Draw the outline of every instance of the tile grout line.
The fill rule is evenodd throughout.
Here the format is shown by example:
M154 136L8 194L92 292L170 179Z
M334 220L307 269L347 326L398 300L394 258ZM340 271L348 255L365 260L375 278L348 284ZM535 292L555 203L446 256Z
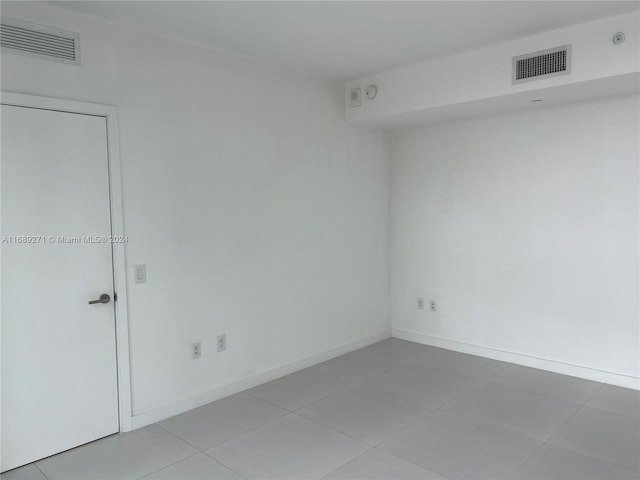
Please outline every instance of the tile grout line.
M310 407L321 401L330 399L332 397L345 392L350 389L358 388L364 386L360 384L351 385L344 388L338 391L332 393L326 396L316 400L304 406L292 411L292 413L295 413L304 418L307 418L297 412ZM318 423L320 422L315 422Z
M289 415L293 415L303 420L330 431L330 432L349 438L349 439L367 447L370 447L362 453L358 455L340 466L340 468L359 456L376 447L362 440L328 426L321 423L305 417L294 412L290 412L284 415L239 435L206 450L210 450L224 445L243 436L256 431ZM246 478L241 475L214 456L206 451L200 451L204 454L217 461L239 475L243 478ZM334 472L332 471L327 475Z
M611 415L617 415L637 421L638 419L626 415L608 411L595 408L587 405L590 400L603 388L607 385L603 383L598 389L591 394L588 398L572 416L557 429L554 432L545 442L543 445L547 443L557 432L577 414L584 409L591 409ZM557 448L563 448L573 453L593 459L597 461L631 471L635 473L638 471L628 468L628 467L594 457L585 453L575 451L570 448L562 446Z
M284 415L251 430L243 433L229 440L229 441L250 432L284 417L292 414L298 417L311 422L326 429L331 430L332 432L340 434L367 446L374 448L380 444L373 445L361 439L354 437L331 426L305 416L298 412L319 402L334 396L347 390L364 386L360 384L350 385L330 394L314 401L295 410L284 409L288 411L288 413ZM226 441L218 445L228 442ZM272 404L272 405L276 406L278 405ZM284 408L283 406L278 408ZM211 448L218 447L217 446Z
M485 383L492 384L485 379L478 382L456 395L437 407L421 416L406 426L394 433L393 436L386 440L385 442L398 435L402 432L407 430L418 422L426 417L444 409L448 405L452 402L464 396L470 391L479 386ZM489 427L499 427L511 433L540 442L537 439L521 433L512 431L503 427L474 418L453 413L449 413L452 415L458 416L469 419ZM511 476L517 472L527 461L535 455L538 451L549 440L548 438L545 442L541 443L527 459L515 469ZM582 407L578 406L577 410L551 434L550 438L562 426L579 411ZM391 453L383 449L381 450L390 455ZM431 468L429 469L440 475L442 475ZM406 461L409 461L401 457L398 457ZM376 448L383 443L382 441Z
M463 396L463 394L477 387L484 383L494 386L520 393L525 393L532 396L544 398L544 399L567 404L577 409L576 411L569 416L558 428L562 426L586 404L573 402L552 397L540 393L534 392L520 388L485 380L475 385L456 397L456 398L450 400L452 401ZM475 420L486 425L497 425L485 421L464 413L457 413L456 415L474 420ZM514 433L527 437L539 442L543 441L527 434L526 434L503 427L499 427ZM555 429L551 435L555 434L558 429ZM596 393L590 394L589 399ZM599 410L606 413L610 413L603 410Z
M599 411L598 412L616 416L623 417L628 420L630 420L636 422L640 422L640 417L636 417L628 415L624 413L617 412L603 409L591 406L585 404L585 405L582 406L588 409Z
M449 399L442 404L429 409L408 424L402 427L397 431L392 434L395 435L411 426L426 416L431 414L440 409L452 401L462 396L474 388L513 365L507 364L493 373L485 377L475 377L432 367L416 362L403 360L395 357L389 357L377 354L373 354L379 358L387 360L395 360L400 362L407 366L420 366L434 372L464 377L475 381L471 385ZM354 382L360 387L370 388L377 391L390 394L401 399L409 401L409 399L397 394L368 385L364 382L366 379L380 374L389 372L397 367L390 367L377 373L365 376L362 380L351 380L344 377L339 377L345 380ZM340 392L336 392L332 394L322 398L296 410L295 412L308 407L324 399L329 398ZM314 421L314 422L331 429L342 434L346 434L330 426ZM372 448L377 448L388 439L385 439L377 443ZM364 440L355 439L361 442ZM343 391L350 387L345 387ZM363 443L368 444L368 442Z
M242 479L247 480L247 477L246 477L230 467L219 459L216 458L209 454L205 451L201 452L201 453L219 463L232 472L237 475Z
M36 468L43 476L45 479L49 480L49 476L48 478L45 473L41 470L37 464L37 461L32 463Z
M191 455L165 466L148 473L145 474L140 477L137 477L137 480L141 480L153 474L158 472L175 465L183 461L187 460L196 456L202 453L203 452L197 451Z
M335 468L319 479L320 480L324 480L329 476L336 472L342 468L350 464L356 460L372 450L373 450L377 447L370 447L370 448L358 455L357 455L351 459Z
M408 401L406 398L391 392L381 390L362 384L357 384L357 385L346 387L340 391L336 392L316 401L313 402L304 407L302 407L291 413L293 413L302 418L316 424L357 441L373 448L376 448L386 441L386 438L374 444L368 442L362 439L357 438L332 426L319 421L319 420L312 419L305 416L298 412L313 405L318 402L329 398L345 391L350 388L368 388L400 399L404 401ZM414 420L399 429L397 433L402 430L411 425L416 421L434 410L430 409L428 411L420 415Z
M346 466L352 463L364 455L374 450L375 450L416 467L422 470L429 472L437 473L432 470L428 470L424 467L420 465L416 464L409 460L396 455L387 451L381 449L376 446L374 446L362 453L333 470L319 480L324 480L334 473ZM450 478L443 475L436 473L445 480L450 480Z
M402 460L414 464L407 459L396 455L380 447L384 443L390 440L408 430L417 423L423 419L443 409L448 404L461 397L477 386L485 382L485 380L479 380L479 381L470 386L452 397L443 403L426 412L405 426L399 429L386 439L375 446L385 453L401 459ZM429 470L443 477L448 478L447 476L437 472L430 466ZM425 467L418 465L421 468L426 469ZM478 422L481 423L485 422Z
M420 415L406 425L400 428L387 438L373 445L372 448L377 448L385 442L411 427L424 418L440 410L453 401L461 397L474 388L484 383L493 376L510 367L511 363L506 365L495 372L485 377L480 378L467 376L462 374L450 372L428 366L415 362L408 362L392 357L377 356L381 358L397 360L406 365L411 366L422 366L430 370L441 373L465 376L476 381L471 385L441 404L431 409ZM320 424L342 434L347 435L345 433L326 425ZM378 373L383 373L393 370L393 366ZM400 398L404 399L404 397L390 392L385 392ZM368 386L361 383L357 383L361 386ZM383 391L374 388L376 387L370 387L378 391ZM386 453L391 454L385 450L381 450ZM355 439L361 442L363 440ZM408 461L406 459L401 460ZM368 442L363 443L368 444Z
M618 415L636 421L640 421L640 416L637 417L632 415L627 415L626 413L622 413L615 411L587 405L587 404L599 391L607 386L611 386L621 388L626 388L624 387L619 387L615 385L608 384L602 383L600 387L591 395L587 401L583 406L587 408L593 409L602 412L614 415ZM640 398L640 392L637 392L637 394Z
M583 406L584 404L582 403L555 397L550 396L546 394L525 389L525 388L508 385L493 381L487 379L486 382L492 385L496 385L505 388L529 394L534 395L558 402L569 403L578 406ZM600 386L592 393L588 395L588 400L599 390Z
M210 450L242 436L249 433L261 428L278 420L288 415L296 413L284 408L270 403L261 399L252 396L252 397L276 407L280 408L281 410L285 410L286 413L278 416L277 417L250 429L233 436L221 442L210 447L208 447L204 450L184 439L175 433L169 430L163 426L159 423L153 424L158 426L180 440L186 443L200 452L206 454L206 450ZM209 457L214 458L207 454ZM238 393L244 393L243 391ZM215 402L209 402L214 404Z
M407 426L402 428L391 437L384 441L387 441L403 432L407 430L418 422L426 417L444 409L448 405L452 402L466 395L471 390L485 383L491 383L486 380L492 376L487 377L487 379L481 380L448 400L431 411L423 415ZM454 413L450 413L451 415L458 416L469 419L476 422L489 427L496 427L501 428L511 433L539 442L539 440L521 433L512 431L503 427L467 416ZM524 462L514 469L513 473L508 477L510 478L527 462L531 459L546 442L546 441L536 447L533 452ZM446 478L446 476L430 467L429 470L430 470ZM396 456L384 449L380 449L384 452L391 455ZM572 414L570 418L574 416L581 407L577 407L579 408ZM402 457L398 457L405 461L410 461ZM424 469L426 467L420 467ZM560 426L564 425L565 422Z
M587 404L596 393L606 385L600 382L594 382L600 384L593 392L589 394L584 402L580 403L550 396L545 394L510 385L507 385L490 380L504 370L510 367L506 367L466 389L454 398L447 402L448 403L454 399L462 397L463 394L484 383L497 386L503 388L544 398L554 401L573 405L578 407L578 411L584 406L591 408L607 413L615 414L627 417L635 420L637 418L627 415L587 406ZM579 379L589 382L593 382L585 379Z
M516 468L513 471L508 478L511 478L527 464L550 440L554 437L556 433L578 414L597 392L605 385L601 383L599 387L592 392L585 400L582 404L579 404L578 408L563 422L556 428L542 444L535 449L533 453ZM574 453L578 453L570 449L566 449ZM599 460L591 456L585 455L596 460Z
M300 418L322 427L333 432L347 437L363 445L369 447L365 452L377 447L331 427L305 417L296 412L326 398L354 387L356 385L348 385L339 390L299 408L294 410L277 405L269 401L256 396L248 392L249 389L238 393L244 393L253 398L283 410L286 412L276 418L251 429L241 433L218 444L203 450L163 426L158 422L154 424L183 442L196 449L197 453L168 465L160 469L145 475L149 475L163 469L174 465L185 459L190 458L200 453L202 453L213 459L241 477L246 478L237 472L212 455L208 454L206 450L210 450L250 433L277 421L288 415L295 415ZM348 382L354 383L358 386L362 386L359 382L342 377L333 373L315 369L318 371ZM377 356L385 360L389 358ZM268 380L265 384L270 382L275 380ZM386 372L394 367L389 367ZM315 366L307 367L308 368L315 368Z
M361 384L366 378L383 373L390 372L388 371L392 370L398 366L392 366L383 369L378 372L372 374L366 375L361 379L352 379L342 376L338 373L330 372L317 368L317 366L326 362L321 362L317 364L309 367L321 372L330 374L343 380L349 381L354 383ZM367 352L365 353L381 360L392 361L396 361L402 363L402 364L411 366L414 362L405 360L398 358L390 356L386 356L382 354L373 352ZM363 349L355 350L346 354L347 355L360 352L369 347L363 347ZM342 357L342 356L329 360L335 360Z
M502 368L484 378L483 381L490 381L490 379L496 376L506 370L516 365L507 362L503 362L507 364Z
M355 437L345 432L343 432L329 425L327 425L317 420L311 419L304 416L300 414L294 412L293 414L304 420L308 421L316 425L326 429L343 436L347 437L352 440L371 448L376 448L381 442L377 444L372 444L364 440Z
M467 395L470 391L474 389L480 385L486 382L486 380L478 380L478 381L454 395L450 398L439 405L428 411L423 414L412 422L395 433L394 436L399 433L409 428L422 419L436 412L441 410L448 405L454 401L462 397Z
M481 384L506 369L513 366L514 364L497 360L493 360L500 363L506 363L501 368L487 376L477 377L432 367L418 362L372 352L371 355L383 360L389 360L401 362L405 366L422 367L434 372L456 376L466 377L471 380L475 380L473 384L443 404L436 407L417 418L416 421L425 416L438 409L475 387ZM392 366L375 373L367 375L361 379L353 379L342 376L333 372L328 372L316 367L325 362L321 362L317 364L307 367L332 376L341 380L353 383L356 385L346 386L339 390L316 400L294 410L274 404L250 393L248 394L252 396L278 407L287 410L292 413L296 413L315 404L350 388L361 387L365 387L390 394L406 400L410 400L400 395L365 384L367 379L377 375L389 372L399 366ZM356 353L368 347L344 354ZM327 361L335 360L340 356ZM338 430L332 429L341 433L344 433ZM246 391L242 393L249 393ZM323 424L322 425L331 428Z
M304 416L297 412L299 412L314 405L322 400L326 400L340 393L343 393L350 389L356 388L360 386L359 384L357 385L353 385L343 388L340 390L332 393L319 399L309 403L292 411L291 413L295 413L302 417Z
M372 448L376 447L362 440L323 424L303 416L293 411L287 411L287 413L251 429L241 433L211 447L209 447L203 450L188 442L172 432L168 431L170 433L174 436L195 448L201 453L203 453L224 465L231 470L237 473L214 456L208 453L207 451L224 445L239 438L254 432L280 420L289 415L293 415L305 421L311 422L315 425L330 431L335 434L339 434L368 447ZM165 430L165 428L159 425L159 426Z
M148 476L175 465L181 462L194 457L200 454L204 454L211 458L214 458L208 455L207 455L205 451L196 446L167 429L158 423L152 425L155 425L159 427L166 432L190 446L196 449L195 453L161 468L148 473L137 479L137 480L141 480ZM218 460L214 459L234 473L238 474L241 478L245 478Z
M356 459L372 450L378 449L380 445L390 439L385 439L375 444L371 444L360 439L352 436L333 427L301 415L297 412L314 404L351 388L367 387L366 384L351 379L347 379L331 373L317 370L332 376L352 383L354 385L349 385L341 388L337 391L318 399L295 410L290 409L270 402L245 391L239 393L246 393L252 397L276 407L287 411L287 413L261 425L231 438L210 448L217 447L268 425L288 415L295 415L303 419L320 426L326 429L347 437L369 447L368 449L330 472L322 478L325 478L341 468L356 460ZM497 371L481 379L475 378L476 382L469 386L440 405L424 413L393 434L394 436L409 428L425 417L439 411L452 402L466 395L475 388L485 383L500 386L518 391L558 401L563 400L526 390L506 386L492 382L489 380L513 365L509 364ZM535 450L526 460L515 469L512 475L516 473L543 447L544 447L557 431L575 416L604 385L600 384L598 388L590 394L583 404L573 404L579 406L576 410L567 420L557 427L551 435L540 445ZM171 434L184 441L206 455L238 475L243 478L244 477L212 455L191 444L174 433L167 430ZM442 373L453 373L439 369L435 369L418 363L409 363L395 358L406 365L416 366L422 366L430 370ZM424 469L424 467L415 464L401 457L398 457L390 453L385 450L381 449L385 454L393 456L418 467ZM394 367L378 372L377 374L385 373L393 369ZM493 425L473 418L474 420L489 426ZM404 399L405 397L381 390L382 391ZM619 465L608 462L603 462L619 467ZM529 436L516 432L512 432L527 437ZM374 387L369 387L377 391L379 390ZM573 402L564 401L568 404ZM366 378L373 376L369 374ZM168 465L165 469L172 465Z
M517 365L507 363L496 371L484 377L469 376L461 373L445 370L420 363L378 354L372 354L379 359L397 361L398 365L388 367L357 380L346 378L336 374L318 369L313 366L309 368L349 383L335 391L293 410L276 404L255 395L246 390L237 393L245 393L250 397L263 402L284 411L280 416L232 437L207 449L208 450L221 446L238 438L256 431L289 415L293 415L333 432L351 439L369 448L347 461L321 478L325 478L373 450L377 450L422 469L426 468L382 449L381 445L404 432L426 417L444 409L453 402L468 395L475 389L483 385L494 385L540 397L577 406L576 410L549 435L510 475L511 478L526 465L534 456L552 440L557 433L579 413L586 408L637 420L636 418L623 414L593 407L587 405L607 384L599 382L599 386L581 403L557 398L536 392L495 382L494 378L506 370ZM371 377L390 372L403 365L423 368L427 370L444 374L463 376L473 380L473 383L442 403L426 411L381 441L373 444L354 437L335 428L304 416L298 412L328 398L354 388L367 388L386 393L405 400L411 400L398 394L377 388L366 383ZM212 459L240 477L244 477L218 459L158 423L153 424L195 449L195 453L138 478L143 478L192 458L201 453ZM567 451L607 464L633 472L634 470L615 463L602 460L587 454L577 452L570 448L566 448ZM31 462L46 480L50 479L39 467L36 462ZM491 426L497 425L469 417L480 423ZM536 440L528 435L512 431L513 433ZM280 377L263 383L266 384L285 377ZM291 374L305 370L303 369Z
M262 398L246 391L240 393L246 393L252 397L270 404L276 407L286 410L290 413L295 413L302 409L306 408L320 401L330 397L336 394L344 391L355 386L360 384L354 385L348 385L341 387L337 390L312 401L299 407L292 410L290 408L275 404L268 400ZM346 381L352 383L356 383L332 374L327 374L341 381ZM326 371L321 373L327 373Z
M448 370L434 366L415 360L409 360L391 356L387 356L380 354L376 355L380 358L395 360L409 366L421 366L429 370L454 375L477 379L483 381L496 375L506 369L514 365L510 363L488 358L489 357L482 357L466 354L460 352L450 351L453 353L457 353L461 355L466 355L486 360L490 360L498 363L502 363L506 364L494 372L489 374L486 376L477 376L452 370ZM427 345L423 345L421 346L430 347ZM474 359L470 359L470 361L475 361ZM394 366L389 369L395 368Z
M175 437L191 446L197 450L197 452L183 459L173 463L153 472L151 472L145 476L151 475L151 474L177 464L178 463L189 458L191 458L199 454L203 454L212 459L216 461L228 469L242 478L245 479L247 478L240 474L228 466L218 459L208 454L206 451L207 450L214 448L227 442L226 441L219 444L203 450L177 435L159 424L155 424L167 432ZM228 440L229 441L234 439L238 437L256 429L252 429ZM274 420L274 421L283 417L284 415ZM262 425L258 427L255 428L260 428Z
M202 450L188 441L184 439L175 433L169 430L163 426L158 423L156 423L152 425L154 425L158 426L160 428L181 441L194 448L199 452L202 452Z
M558 431L578 413L582 408L580 405L576 410L550 434L548 438L544 441L521 463L513 470L509 476L510 479L533 458L549 441Z
M254 394L250 393L248 392L250 391L243 391L237 393L243 393L248 395L252 397L253 398L266 403L270 405L286 411L290 413L292 413L295 411L286 407L278 405L268 400L259 397Z

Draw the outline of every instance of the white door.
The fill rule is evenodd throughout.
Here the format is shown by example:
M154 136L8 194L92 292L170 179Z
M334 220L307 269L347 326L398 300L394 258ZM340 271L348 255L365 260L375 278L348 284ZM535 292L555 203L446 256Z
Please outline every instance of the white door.
M1 187L1 329L1 472L91 441L119 431L118 412L112 252L108 237L111 231L106 121L104 117L3 105L1 109L0 183ZM88 304L103 294L110 295L109 303ZM107 242L89 242L82 236L107 237Z

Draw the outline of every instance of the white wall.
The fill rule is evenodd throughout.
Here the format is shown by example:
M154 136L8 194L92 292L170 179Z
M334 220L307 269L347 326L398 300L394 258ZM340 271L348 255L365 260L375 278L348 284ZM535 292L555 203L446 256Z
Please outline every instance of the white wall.
M639 293L639 99L635 94L552 108L535 108L530 112L489 117L396 131L392 140L391 236L392 252L392 331L397 336L631 386L638 385L637 379L609 375L605 372L638 378L640 361ZM416 310L418 296L438 300L438 313Z
M224 387L292 362L350 343L389 336L388 209L389 193L388 140L383 133L344 126L342 86L303 78L252 60L138 33L38 4L2 2L2 14L81 33L82 65L78 67L7 54L2 55L2 90L116 105L119 110L125 228L130 240L126 251L130 282L128 287L133 405L137 426L214 398ZM147 264L148 284L133 284L132 265ZM227 333L227 352L215 355L215 338ZM191 361L190 343L202 341L203 358Z

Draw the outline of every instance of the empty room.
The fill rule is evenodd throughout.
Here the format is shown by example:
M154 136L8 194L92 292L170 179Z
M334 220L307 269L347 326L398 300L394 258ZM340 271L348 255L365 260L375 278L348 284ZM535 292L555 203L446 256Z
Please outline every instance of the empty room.
M573 480L640 479L640 1L32 1L2 0L0 30L0 475L3 480L320 480L486 479Z

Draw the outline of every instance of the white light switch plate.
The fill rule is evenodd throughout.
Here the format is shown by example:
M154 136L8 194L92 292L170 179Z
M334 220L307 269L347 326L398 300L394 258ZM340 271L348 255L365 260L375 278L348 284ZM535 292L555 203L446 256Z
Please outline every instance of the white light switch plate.
M136 284L141 283L146 283L147 279L146 269L146 265L138 265L134 266L134 276L135 282Z
M361 89L359 88L353 88L352 90L351 88L350 99L350 103L351 107L357 107L361 105Z

